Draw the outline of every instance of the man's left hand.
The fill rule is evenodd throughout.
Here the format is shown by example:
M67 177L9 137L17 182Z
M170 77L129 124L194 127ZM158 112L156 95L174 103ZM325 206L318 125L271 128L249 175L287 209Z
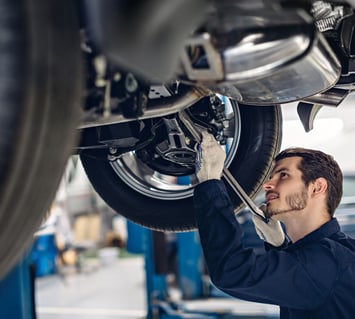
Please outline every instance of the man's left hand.
M254 215L253 214L252 219L254 223L255 229L260 239L261 239L275 247L279 247L280 246L284 243L285 239L285 235L281 226L281 222L271 219L270 218L267 224L260 216Z

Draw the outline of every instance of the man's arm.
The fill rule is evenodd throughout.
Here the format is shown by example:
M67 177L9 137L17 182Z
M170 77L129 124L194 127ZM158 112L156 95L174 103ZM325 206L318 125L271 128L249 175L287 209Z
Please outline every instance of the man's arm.
M202 183L195 188L194 202L201 243L212 282L221 290L235 297L251 301L275 304L286 307L305 309L313 309L318 305L323 303L334 283L337 271L336 260L329 259L329 252L325 247L324 254L329 261L327 268L329 277L325 280L317 276L317 270L324 266L324 258L317 259L311 255L321 257L319 253L323 254L323 247L318 246L306 251L300 255L282 250L273 250L261 255L256 255L252 249L243 247L241 240L242 230L234 215L232 204L222 181L218 180L209 180ZM308 262L312 258L311 273L304 260Z

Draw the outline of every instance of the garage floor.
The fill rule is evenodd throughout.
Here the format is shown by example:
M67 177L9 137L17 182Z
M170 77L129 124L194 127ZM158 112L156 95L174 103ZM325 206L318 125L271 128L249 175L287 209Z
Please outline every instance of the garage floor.
M132 319L145 318L146 314L144 259L140 257L132 257L134 258L118 259L104 265L100 264L96 261L86 263L82 273L78 274L74 269L66 269L63 276L56 275L41 277L36 279L36 293L37 319L124 319Z
M146 301L145 278L144 261L142 257L118 258L105 265L100 264L96 261L92 263L86 263L83 272L79 274L73 269L66 270L64 276L53 275L36 279L36 291L37 319L141 319L146 318ZM268 318L278 318L279 310L276 306L247 302L231 298L216 298L183 302L187 311L212 312L227 312L239 315L244 318L261 318L257 316Z

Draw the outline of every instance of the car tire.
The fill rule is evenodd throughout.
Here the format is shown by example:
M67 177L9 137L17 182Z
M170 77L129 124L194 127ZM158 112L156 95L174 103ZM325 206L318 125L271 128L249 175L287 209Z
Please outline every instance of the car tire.
M4 276L29 249L35 233L54 197L67 161L77 141L75 130L79 121L82 89L82 79L83 73L78 21L73 1L19 0L0 0L0 199L0 277Z
M117 175L112 166L108 161L82 154L81 159L83 166L90 181L97 192L106 202L110 206L120 214L132 221L143 226L156 230L165 231L184 231L196 229L196 223L194 215L192 195L186 198L176 199L170 198L165 200L149 197L131 187ZM280 147L282 123L280 106L265 106L261 107L244 105L239 107L241 122L240 137L236 154L228 167L249 196L254 197L260 189L268 175L273 159ZM236 212L242 209L244 205L236 195L229 190Z

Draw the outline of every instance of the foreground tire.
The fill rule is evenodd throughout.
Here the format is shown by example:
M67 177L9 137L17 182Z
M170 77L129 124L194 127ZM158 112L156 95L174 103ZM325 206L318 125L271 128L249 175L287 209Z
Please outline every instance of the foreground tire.
M30 246L33 239L33 235L50 205L56 191L68 158L76 142L75 129L78 123L82 82L81 51L75 7L72 1L20 0L0 0L0 185L0 277L4 276Z
M107 203L119 213L136 223L157 230L176 231L191 230L196 228L196 222L194 216L192 196L194 183L190 180L187 186L182 179L179 183L171 184L171 179L164 185L165 189L159 186L164 183L164 178L153 182L160 174L151 173L132 152L131 154L124 155L122 159L112 163L90 156L81 155L81 160L89 179L96 190ZM248 106L236 107L238 115L235 117L236 127L234 140L235 148L232 154L228 153L227 164L231 172L249 195L254 197L267 177L274 157L279 150L281 137L281 112L279 106L262 107ZM237 195L230 193L237 212L244 207Z

